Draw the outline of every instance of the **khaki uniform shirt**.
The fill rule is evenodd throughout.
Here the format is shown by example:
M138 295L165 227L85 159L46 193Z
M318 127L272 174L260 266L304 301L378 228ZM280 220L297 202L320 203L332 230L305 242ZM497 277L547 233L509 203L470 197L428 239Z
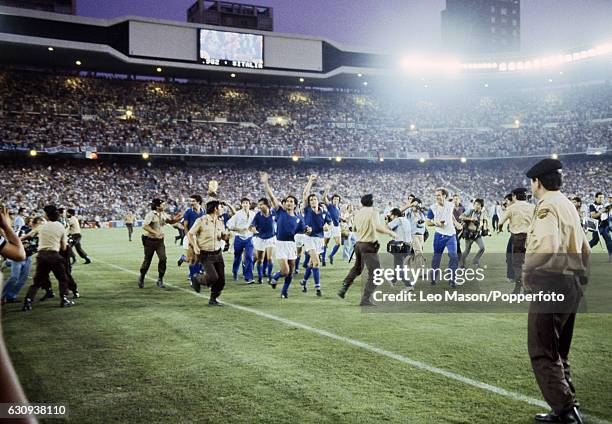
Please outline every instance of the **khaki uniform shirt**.
M377 236L376 227L379 223L379 211L373 207L363 207L357 211L354 216L354 225L353 230L355 233L357 238L357 242L377 242Z
M37 235L39 239L38 251L44 250L60 252L60 248L62 239L66 245L67 243L67 237L66 230L63 225L58 221L53 222L48 222L34 229L31 234L33 236Z
M148 225L154 230L161 233L161 228L170 218L166 213L162 212L150 211L145 216L143 226ZM145 235L151 238L160 239L164 237L152 233L143 228Z
M527 233L534 214L535 206L525 201L519 200L506 208L499 223L500 228L509 219L509 228L511 233L514 234Z
M189 232L190 235L195 235L197 244L201 251L211 252L219 250L221 247L221 236L224 230L224 223L221 217L217 218L211 215L206 215L196 220Z
M549 191L544 195L535 208L533 218L528 230L526 245L526 251L525 270L556 274L562 273L568 275L576 274L581 275L585 273L589 255L590 249L581 225L579 216L574 206L568 198L559 191ZM536 254L556 254L549 257L546 262L535 269L530 263L538 263L541 258ZM550 243L544 243L546 239L550 240L552 248L546 248Z
M72 217L68 219L68 234L72 235L73 234L80 234L81 230L79 222L77 217L76 216L72 216Z
M131 214L127 213L124 219L124 223L127 224L133 224L135 219L133 214Z

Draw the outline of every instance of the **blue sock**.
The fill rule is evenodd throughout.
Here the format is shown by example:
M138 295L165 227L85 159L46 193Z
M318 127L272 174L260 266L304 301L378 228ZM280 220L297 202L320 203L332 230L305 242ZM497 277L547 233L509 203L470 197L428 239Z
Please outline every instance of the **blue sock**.
M278 272L274 274L273 278L276 282L282 275L281 272Z
M327 246L324 246L322 254L322 263L325 263L327 250Z
M292 275L289 275L285 277L283 286L282 291L282 293L288 294L288 289L292 281Z
M296 259L295 268L296 270L299 269L300 265L301 255L298 255Z
M190 277L194 276L197 272L196 269L197 265L189 265L189 277Z
M333 258L335 254L336 254L339 249L339 245L334 245L334 246L331 252L330 257Z
M308 280L312 272L312 268L311 267L307 267L304 275L303 280L306 281Z
M257 265L257 272L259 280L261 280L263 277L263 268L262 264L258 262Z
M272 276L272 272L274 263L271 260L270 263L269 261L267 265L268 267L268 271L267 275L270 276Z
M187 259L186 255L182 254L184 255L181 255L180 260L184 262L184 261L188 260Z
M310 260L310 256L306 251L304 258L303 267L306 269L308 269Z
M316 289L320 289L320 272L319 268L312 268L312 272L314 279L315 290Z

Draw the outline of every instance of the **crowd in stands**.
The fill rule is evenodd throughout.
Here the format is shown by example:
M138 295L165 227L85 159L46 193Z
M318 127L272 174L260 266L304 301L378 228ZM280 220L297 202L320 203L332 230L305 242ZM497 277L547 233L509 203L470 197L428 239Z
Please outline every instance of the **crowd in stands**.
M489 207L517 186L530 187L524 173L531 163L524 161L495 161L469 162L465 164L434 161L423 163L364 163L284 164L277 160L261 164L228 162L209 164L205 167L166 163L160 164L142 161L138 166L126 162L49 160L43 163L1 162L3 177L2 203L16 211L18 207L25 207L29 210L39 210L46 204L51 203L77 209L85 220L105 220L121 219L129 209L141 218L148 211L151 199L161 197L176 209L184 209L191 194L205 194L210 179L219 181L219 198L237 205L244 195L255 201L264 195L257 171L269 171L271 185L280 197L291 194L300 198L308 175L316 172L319 176L313 191L322 194L325 183L332 183L332 192L340 194L345 202L358 206L360 196L372 191L380 208L401 205L411 192L422 199L425 207L433 203L434 189L439 186L448 187L450 194L459 193L466 204L476 197L484 198ZM577 195L588 200L598 191L609 192L612 163L607 157L589 161L564 159L564 184L562 191L568 195Z
M28 72L0 71L0 150L92 150L100 152L155 152L191 154L286 156L297 154L301 156L386 157L455 156L478 157L510 157L585 152L590 146L612 150L612 85L605 83L598 85L516 92L474 93L467 95L396 96L385 93L281 87L247 87L238 85L148 81L103 78L88 76L65 76Z

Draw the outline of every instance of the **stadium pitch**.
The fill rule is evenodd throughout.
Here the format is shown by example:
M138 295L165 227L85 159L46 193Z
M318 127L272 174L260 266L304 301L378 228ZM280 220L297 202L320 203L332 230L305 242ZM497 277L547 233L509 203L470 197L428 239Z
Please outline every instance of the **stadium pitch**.
M364 313L357 305L360 293L356 286L343 301L335 295L350 265L338 258L335 265L322 268L323 298L315 297L314 290L303 294L295 278L286 301L267 285L249 285L231 280L231 255L226 255L226 288L220 300L227 303L224 308L208 308L206 293L199 295L189 289L186 269L171 265L181 252L167 232L166 243L169 262L165 289L158 289L150 279L142 291L137 288L137 272L142 259L142 245L136 240L129 244L125 230L85 230L84 243L95 261L89 265L76 264L73 272L82 295L76 307L62 311L55 301L36 302L32 312L22 313L18 304L3 307L4 336L20 380L31 402L67 405L69 422L233 422L380 422L527 423L535 413L546 409L533 376L526 347L527 314L439 313ZM578 314L570 359L577 393L588 422L612 422L611 382L612 362L611 314ZM486 238L487 253L504 251L507 235ZM156 258L148 275L155 278ZM431 258L431 239L425 253Z

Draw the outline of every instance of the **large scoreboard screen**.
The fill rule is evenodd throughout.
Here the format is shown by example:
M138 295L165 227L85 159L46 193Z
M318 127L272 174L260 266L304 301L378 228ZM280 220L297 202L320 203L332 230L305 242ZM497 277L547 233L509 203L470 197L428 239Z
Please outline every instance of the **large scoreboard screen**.
M205 29L199 29L199 58L205 65L228 66L259 69L263 69L263 36L261 35Z

